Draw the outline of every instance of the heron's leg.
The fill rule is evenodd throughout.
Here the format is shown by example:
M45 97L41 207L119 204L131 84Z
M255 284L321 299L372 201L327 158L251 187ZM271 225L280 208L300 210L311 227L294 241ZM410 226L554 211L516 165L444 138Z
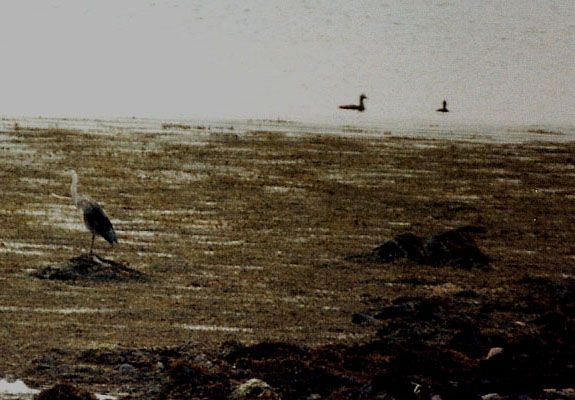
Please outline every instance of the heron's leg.
M93 248L95 236L95 234L93 234L92 237L91 246L89 254L91 257L93 253Z

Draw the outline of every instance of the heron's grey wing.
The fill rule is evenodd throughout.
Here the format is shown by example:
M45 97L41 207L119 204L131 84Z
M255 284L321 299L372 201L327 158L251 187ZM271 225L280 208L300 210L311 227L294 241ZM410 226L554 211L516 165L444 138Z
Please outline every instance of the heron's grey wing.
M101 207L95 204L92 204L84 209L84 220L88 227L94 232L100 235L107 241L112 244L117 241L117 237L111 222Z

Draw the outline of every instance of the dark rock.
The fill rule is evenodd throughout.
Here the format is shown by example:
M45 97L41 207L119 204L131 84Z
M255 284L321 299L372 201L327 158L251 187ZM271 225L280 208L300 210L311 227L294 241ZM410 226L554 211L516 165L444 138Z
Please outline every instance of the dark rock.
M470 233L486 233L484 228L472 225L468 225L433 236L425 241L421 238L411 233L402 234L374 249L369 253L362 254L346 257L347 261L366 262L375 262L390 263L405 258L420 263L435 266L451 266L457 268L470 269L474 268L483 269L488 269L490 260L478 247Z
M372 253L375 258L381 262L388 263L400 258L407 258L419 262L423 260L424 256L424 241L419 237L410 233L406 233L397 236L393 239L374 249Z
M93 256L83 255L72 259L54 266L49 266L36 271L30 275L42 279L69 281L83 280L92 281L117 281L136 280L141 281L146 280L146 275L123 264L94 255Z
M92 394L82 389L76 387L69 384L58 384L49 389L44 390L34 397L35 400L97 400L97 398Z
M426 241L425 252L425 263L434 266L442 266L446 265L458 268L469 269L475 268L484 269L489 268L489 258L478 248L476 243L469 233L455 229L433 236Z
M437 320L444 321L446 312L451 306L446 302L448 301L438 298L400 298L395 300L395 304L384 306L380 312L373 317L380 320L403 318L401 319L414 319L418 321L428 321Z
M366 314L356 313L355 312L352 316L352 323L360 325L375 324L379 323L378 319Z
M398 259L406 257L405 253L398 243L393 240L391 240L373 250L372 254L374 258L381 262L388 263L392 262Z

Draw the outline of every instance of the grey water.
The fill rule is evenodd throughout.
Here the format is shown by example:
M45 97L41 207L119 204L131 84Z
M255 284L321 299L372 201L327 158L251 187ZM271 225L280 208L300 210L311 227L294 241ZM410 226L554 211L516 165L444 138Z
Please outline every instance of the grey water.
M8 2L0 4L0 50L5 60L0 78L0 114L7 116L111 118L121 117L226 120L284 120L315 124L362 126L397 124L403 126L456 125L461 123L491 126L573 126L575 122L575 1L497 0L386 1L306 0L201 0L143 1L139 0L84 2L69 0L48 0L41 2ZM368 95L365 113L338 110L338 105L356 102L360 92ZM448 101L449 115L435 113L444 99Z

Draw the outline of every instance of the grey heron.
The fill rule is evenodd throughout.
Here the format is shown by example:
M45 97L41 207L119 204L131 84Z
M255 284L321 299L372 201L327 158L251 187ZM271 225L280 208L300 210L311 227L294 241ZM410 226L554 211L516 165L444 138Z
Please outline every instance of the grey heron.
M70 188L70 193L76 207L83 212L83 216L84 224L92 234L92 240L89 255L91 256L93 252L93 247L96 234L101 236L112 245L118 242L117 237L112 224L104 211L95 200L85 195L79 196L77 192L78 175L75 170L71 169L69 171L72 177L72 182Z
M367 96L365 94L361 94L359 98L359 105L354 104L350 105L343 105L339 106L340 109L355 110L361 112L363 112L365 109L364 103L364 99L367 99Z

